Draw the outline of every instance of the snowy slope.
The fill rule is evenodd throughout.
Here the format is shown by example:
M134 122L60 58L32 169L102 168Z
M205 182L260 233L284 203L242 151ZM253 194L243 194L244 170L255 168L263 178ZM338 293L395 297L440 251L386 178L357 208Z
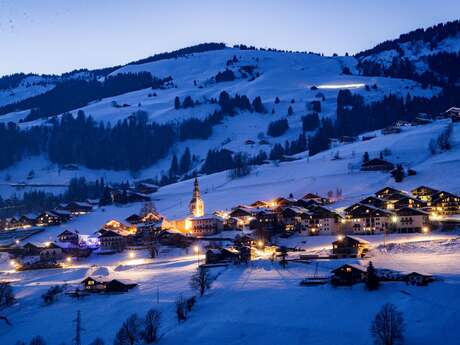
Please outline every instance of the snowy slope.
M147 111L150 119L160 123L179 122L192 117L203 119L217 109L218 105L208 103L211 97L217 98L221 91L225 90L232 95L236 93L247 95L251 100L260 95L268 114L242 112L233 117L226 117L222 124L214 127L213 134L208 140L190 140L176 144L172 149L168 157L140 173L140 177L160 177L169 167L173 153L182 154L186 147L190 148L193 154L204 159L209 149L226 148L236 152L240 151L255 154L262 150L269 152L274 144L296 139L301 132L302 125L301 118L309 112L307 108L308 103L314 100L320 100L318 94L323 94L326 100L321 102L322 109L321 116L334 118L336 114L336 98L340 89L349 88L365 97L367 102L378 100L390 93L404 96L408 93L428 97L439 90L423 90L416 82L405 80L342 74L342 67L347 66L355 73L357 60L352 57L326 57L313 54L272 52L228 48L223 50L204 52L174 59L170 59L137 65L129 65L116 70L112 74L147 71L158 77L171 76L176 87L156 90L146 89L100 100L82 108L86 114L91 115L95 120L114 123L125 118L138 110ZM0 185L7 183L4 178L9 175L12 182L21 182L30 170L34 169L37 177L29 182L44 183L51 179L56 183L65 183L76 174L86 176L90 179L107 176L112 182L131 177L128 172L89 171L83 167L78 173L70 173L60 172L43 157L38 157L21 162L0 173ZM294 114L288 118L290 129L282 136L277 138L265 137L270 145L245 145L246 140L260 142L260 136L266 133L269 122L286 117L289 105L293 108ZM235 81L215 83L213 77L227 68L227 61L232 59L235 55L238 61L228 66L238 77ZM186 109L174 109L174 99L177 95L182 101L186 96L190 96L201 105ZM0 121L10 121L17 122L28 114L28 110L0 116ZM255 66L254 79L241 77L240 67L249 65ZM19 126L26 127L43 123L43 119L21 124ZM378 86L377 90L365 91L365 84ZM115 108L112 104L114 101L119 104L128 104L128 107ZM0 188L0 193L8 195L6 187ZM276 97L280 98L280 104L273 103ZM311 86L316 86L319 90L311 90Z

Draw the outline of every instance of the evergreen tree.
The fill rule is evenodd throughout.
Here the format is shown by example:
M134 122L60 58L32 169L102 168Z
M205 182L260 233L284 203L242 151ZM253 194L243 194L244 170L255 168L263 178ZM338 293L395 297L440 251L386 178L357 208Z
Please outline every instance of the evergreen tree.
M181 104L180 100L178 96L176 96L174 100L174 108L177 109L175 110L180 109L181 105Z
M376 290L378 289L380 284L380 280L378 276L372 263L373 262L369 262L367 269L366 279L365 282L366 288L370 291Z

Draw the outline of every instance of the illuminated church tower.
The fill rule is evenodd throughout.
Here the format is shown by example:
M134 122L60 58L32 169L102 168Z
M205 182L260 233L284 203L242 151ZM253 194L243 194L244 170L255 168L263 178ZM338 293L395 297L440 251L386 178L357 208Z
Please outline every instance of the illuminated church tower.
M189 209L191 214L195 217L200 217L204 215L204 203L201 197L197 178L195 176L194 187L193 196L189 204Z

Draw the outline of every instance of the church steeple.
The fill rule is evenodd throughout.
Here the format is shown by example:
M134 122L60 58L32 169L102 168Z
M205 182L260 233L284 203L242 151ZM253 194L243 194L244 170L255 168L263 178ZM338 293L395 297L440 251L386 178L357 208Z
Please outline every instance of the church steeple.
M191 200L189 204L189 210L191 214L195 217L200 217L204 215L204 203L201 197L198 180L195 176L193 195Z

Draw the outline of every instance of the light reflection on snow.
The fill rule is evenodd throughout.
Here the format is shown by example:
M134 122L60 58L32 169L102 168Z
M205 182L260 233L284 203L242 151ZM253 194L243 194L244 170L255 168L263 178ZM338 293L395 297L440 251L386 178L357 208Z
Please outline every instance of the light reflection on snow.
M361 88L365 86L365 84L363 83L351 83L347 84L328 84L318 85L317 88L320 89L352 89Z

